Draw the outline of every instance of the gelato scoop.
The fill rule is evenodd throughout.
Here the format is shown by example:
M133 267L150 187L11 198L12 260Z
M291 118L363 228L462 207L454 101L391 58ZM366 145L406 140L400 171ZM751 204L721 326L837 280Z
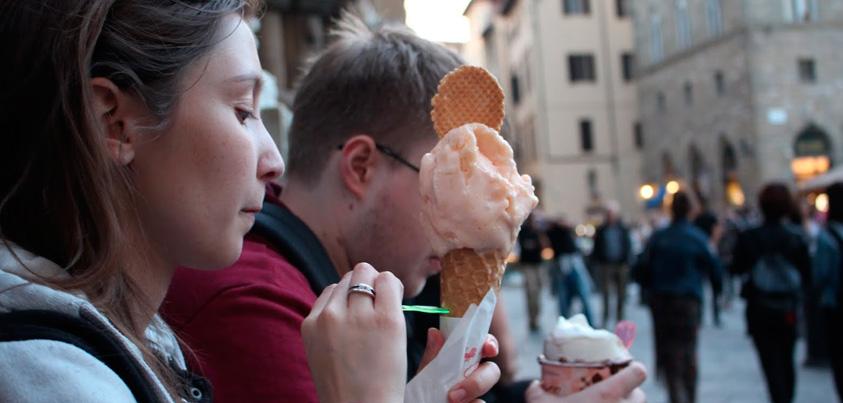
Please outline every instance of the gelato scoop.
M498 134L504 118L504 95L496 79L484 68L473 66L462 66L444 76L432 101L431 117L440 140L433 150L423 157L420 168L420 193L423 203L420 223L434 251L442 262L440 303L450 311L448 317L461 318L473 303L479 305L490 290L499 290L507 258L514 244L522 223L538 202L530 177L518 174L511 146Z
M421 223L428 239L437 255L443 256L450 251L464 248L480 252L493 251L505 258L513 246L522 223L538 201L529 175L519 175L514 161L512 148L496 131L480 123L470 123L452 130L443 137L432 151L424 156L421 163L420 190L424 202Z
M556 326L544 341L544 356L546 360L568 363L617 363L631 360L631 356L619 337L606 330L592 328L581 313L568 319L560 317Z

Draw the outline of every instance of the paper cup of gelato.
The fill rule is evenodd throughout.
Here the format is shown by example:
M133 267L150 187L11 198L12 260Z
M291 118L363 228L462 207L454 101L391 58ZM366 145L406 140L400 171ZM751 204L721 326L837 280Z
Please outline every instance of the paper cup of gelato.
M542 370L541 386L544 390L559 396L566 396L580 391L613 375L630 364L632 357L619 337L608 331L600 329L593 329L582 314L577 314L569 320L561 316L553 331L546 337L544 344L544 353L537 358Z

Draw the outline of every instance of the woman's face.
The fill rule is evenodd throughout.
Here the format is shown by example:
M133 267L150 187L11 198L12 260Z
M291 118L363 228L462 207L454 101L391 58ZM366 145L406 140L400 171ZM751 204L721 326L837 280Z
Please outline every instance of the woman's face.
M223 26L223 33L232 33L217 44L210 55L191 66L182 84L185 88L172 117L172 123L164 131L144 133L135 147L135 157L131 164L137 178L141 222L146 240L153 245L150 258L172 267L183 266L201 269L216 269L232 264L240 255L244 236L254 223L254 213L260 210L266 182L279 177L284 169L283 161L274 143L260 119L258 107L261 69L252 32L240 17L231 15Z

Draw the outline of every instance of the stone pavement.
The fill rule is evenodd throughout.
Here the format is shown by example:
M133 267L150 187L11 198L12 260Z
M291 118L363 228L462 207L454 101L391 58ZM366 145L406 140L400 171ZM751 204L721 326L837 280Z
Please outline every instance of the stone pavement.
M718 328L712 325L709 299L706 308L704 324L700 333L698 403L767 403L768 398L759 362L751 341L745 333L742 301L736 299L735 305L729 310L721 311L722 327ZM543 338L555 324L558 313L555 298L550 295L547 286L542 290L540 328L536 334L528 331L525 297L518 270L508 270L502 289L501 299L504 303L513 335L519 350L519 362L518 379L539 379L540 371L536 358L542 351ZM638 304L637 285L630 285L626 310L626 317L637 324L637 336L631 348L632 355L650 370L650 376L642 387L647 396L648 402L655 403L668 402L666 390L655 382L652 326L649 310ZM800 340L797 345L796 359L797 371L796 402L837 402L830 369L813 369L800 366L805 356L804 340ZM598 321L602 316L602 304L598 295L593 295L592 302ZM579 310L575 302L574 313Z

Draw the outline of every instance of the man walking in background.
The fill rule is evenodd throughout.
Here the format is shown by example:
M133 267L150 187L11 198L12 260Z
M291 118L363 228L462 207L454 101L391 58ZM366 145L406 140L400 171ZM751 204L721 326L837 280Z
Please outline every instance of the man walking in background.
M616 321L622 320L626 294L626 289L631 251L631 240L629 231L620 220L619 204L613 200L606 204L604 221L596 231L594 245L591 258L597 267L603 300L603 328L608 325L610 307L609 288L613 285L617 293L615 317Z
M542 251L545 247L549 247L549 242L545 233L540 224L535 210L522 225L518 238L518 245L520 250L519 267L523 274L525 287L525 293L528 311L530 332L539 331L538 320L540 309L540 297L542 277L541 269L543 262Z

